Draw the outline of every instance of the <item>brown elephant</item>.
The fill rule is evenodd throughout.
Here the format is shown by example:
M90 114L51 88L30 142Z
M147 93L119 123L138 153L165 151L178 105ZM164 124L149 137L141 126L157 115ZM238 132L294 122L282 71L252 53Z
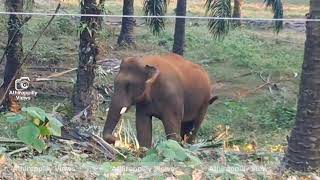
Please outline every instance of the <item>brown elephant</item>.
M208 105L218 98L212 95L213 91L210 79L207 73L202 67L191 62L176 54L167 54L169 55L155 56L135 57L126 59L121 62L120 70L114 81L114 92L104 128L103 133L103 138L110 143L114 143L116 139L112 134L120 118L121 114L125 113L132 105L136 105L136 124L137 136L140 146L145 147L151 147L152 141L152 117L156 117L160 119L164 126L167 138L177 140L181 140L181 138L188 137L187 143L192 143L207 111Z

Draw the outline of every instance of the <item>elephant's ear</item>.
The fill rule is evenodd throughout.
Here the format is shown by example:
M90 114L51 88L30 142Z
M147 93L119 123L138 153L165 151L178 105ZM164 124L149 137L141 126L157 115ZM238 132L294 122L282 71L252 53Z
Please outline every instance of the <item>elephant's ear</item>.
M147 79L145 83L145 87L144 91L140 97L138 99L142 100L147 99L145 100L149 100L151 99L150 94L152 86L156 81L160 73L160 71L155 67L148 65L146 65L145 68L146 76L147 74Z

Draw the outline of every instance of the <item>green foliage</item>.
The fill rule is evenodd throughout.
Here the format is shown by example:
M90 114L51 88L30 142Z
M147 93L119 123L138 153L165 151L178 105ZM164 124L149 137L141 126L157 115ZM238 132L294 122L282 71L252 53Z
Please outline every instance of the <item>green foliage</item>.
M61 36L62 35L70 35L75 33L77 28L76 24L68 17L56 17L58 18L54 20L48 29L47 28L46 34L50 34L50 36L57 37ZM42 30L47 24L47 22L46 21L42 21L38 22L35 28L37 29L30 28L27 27L26 29L31 33L35 31L42 31Z
M274 14L273 18L276 19L282 19L283 17L283 8L281 0L264 0L264 2L266 6L266 7L270 7L271 5L272 9L272 10ZM283 30L283 21L275 21L275 29L276 33L279 33L282 28Z
M231 16L231 1L229 0L206 0L205 6L206 10L206 14L209 14L210 17L225 18L230 18ZM209 29L212 34L216 39L220 39L224 37L229 31L231 23L231 21L227 19L210 19L208 25Z
M230 101L224 103L226 113L223 113L223 116L219 116L224 123L231 126L235 126L235 128L241 128L249 130L259 129L268 130L286 129L290 129L294 121L296 110L295 105L291 104L276 102L271 106L272 102L262 103L258 109L253 109L253 106L245 102Z
M147 16L163 16L166 14L167 10L168 1L166 0L145 0L143 6L144 15ZM150 29L154 35L159 35L161 31L163 31L165 28L165 20L164 18L150 17L151 18L146 18L146 22L149 26Z
M17 124L21 125L17 131L17 136L21 141L37 150L38 152L42 152L46 147L45 140L51 136L61 136L61 129L62 125L60 121L55 118L50 114L46 113L43 109L36 107L29 107L25 108L22 108L22 112L20 114L8 113L6 116L8 122L12 124Z
M73 21L68 17L61 17L55 20L55 26L58 28L59 32L63 33L64 34L71 34L75 32L75 29L76 27Z
M187 150L180 146L178 142L168 139L170 140L163 141L159 143L156 147L148 151L146 155L142 160L143 163L149 163L156 164L160 162L181 162L189 164L198 165L201 163L199 159L196 156L192 155L191 151Z
M299 72L303 57L303 48L299 47L303 45L303 42L289 46L287 43L280 42L279 39L285 37L278 37L278 43L274 34L264 31L257 33L252 29L240 29L234 30L229 35L225 37L223 41L212 40L209 35L205 34L205 28L201 29L193 27L187 28L186 40L186 58L193 59L197 62L208 67L209 72L212 71L214 77L219 79L224 78L228 78L228 75L233 74L238 71L243 71L247 68L257 71L266 70L270 71L271 70L285 72ZM293 39L289 42L301 42L297 39ZM290 37L294 36L290 31ZM225 64L217 64L218 63L227 63ZM229 73L228 68L231 68Z

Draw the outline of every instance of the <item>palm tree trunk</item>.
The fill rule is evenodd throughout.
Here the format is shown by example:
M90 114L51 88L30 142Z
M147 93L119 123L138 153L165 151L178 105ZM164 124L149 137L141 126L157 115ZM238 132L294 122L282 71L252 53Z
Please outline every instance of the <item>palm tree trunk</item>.
M320 168L320 22L307 22L307 36L305 44L304 60L302 70L300 88L298 106L298 108L295 125L288 140L288 148L287 153L284 159L286 163L287 167L297 170L305 171ZM310 9L309 18L316 19L320 19L320 1L316 0L310 0Z
M8 45L6 53L6 63L4 73L4 81L1 87L1 91L3 91L8 88L9 85L16 72L17 72L21 61L23 57L23 50L22 41L23 35L21 31L21 27L22 25L23 19L22 15L16 15L11 14L9 17L7 29L8 35ZM6 0L6 5L8 9L9 12L23 12L24 1L22 0ZM15 97L6 97L5 101L5 105L8 110L12 105L13 104L17 104L17 101ZM12 83L12 85L11 89L14 89L14 83Z
M181 55L183 55L184 51L185 39L185 18L176 18L175 27L174 37L173 52L174 53ZM186 16L186 0L177 0L176 15L179 16Z
M96 44L96 34L98 27L98 17L88 17L82 16L80 20L80 27L84 28L82 29L80 34L79 57L79 62L77 74L77 78L76 83L74 87L72 100L74 113L77 114L86 108L86 119L90 121L90 120L94 119L95 112L97 109L97 103L94 86L95 75L96 57L98 53L98 48ZM96 0L83 0L83 3L81 3L81 14L99 14L100 12L97 6Z
M234 0L233 13L232 17L235 18L241 18L241 6L242 0ZM235 20L233 24L235 27L236 25L236 27L241 25L241 21L239 20Z
M134 44L134 26L135 22L133 17L124 17L123 16L122 21L121 31L117 41L118 45L130 45ZM123 15L133 15L134 13L134 0L123 0Z

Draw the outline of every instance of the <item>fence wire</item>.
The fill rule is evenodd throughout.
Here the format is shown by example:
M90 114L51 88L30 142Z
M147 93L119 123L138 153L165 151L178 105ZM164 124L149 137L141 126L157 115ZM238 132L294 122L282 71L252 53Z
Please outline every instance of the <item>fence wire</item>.
M83 16L90 17L103 17L120 18L124 17L143 18L168 18L166 19L175 18L191 19L195 19L214 20L212 19L219 20L229 20L254 21L285 21L306 22L320 22L320 19L297 18L283 18L279 19L267 18L246 18L224 17L220 17L200 16L174 16L170 15L160 16L154 16L134 15L120 15L100 14L90 14L70 13L56 13L58 14L52 13L32 12L8 12L2 11L1 10L0 15L19 15L40 16L68 16L79 17Z

